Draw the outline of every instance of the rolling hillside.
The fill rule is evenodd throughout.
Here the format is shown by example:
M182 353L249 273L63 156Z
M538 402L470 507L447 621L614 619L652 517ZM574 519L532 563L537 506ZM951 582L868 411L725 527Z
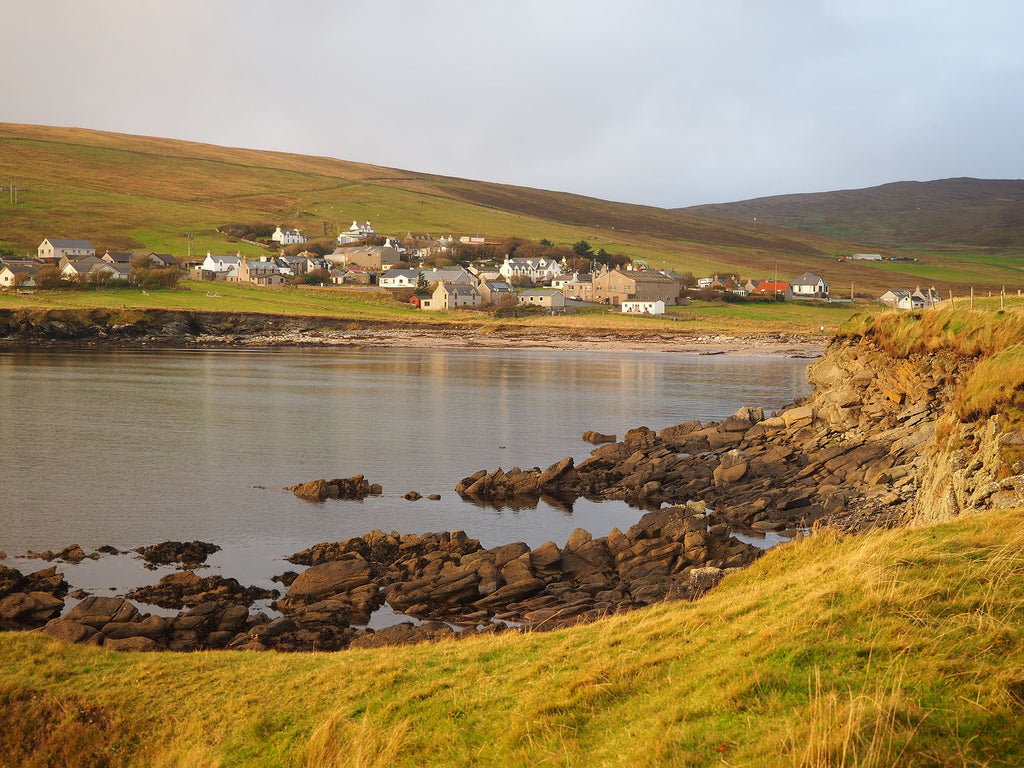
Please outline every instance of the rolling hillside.
M758 223L891 247L908 247L923 250L1024 251L1024 180L985 180L969 178L956 178L925 182L898 182L865 189L768 197L732 203L697 206L678 210L691 214L749 222L756 216Z
M100 250L148 249L185 256L187 231L194 234L195 252L257 252L253 247L229 241L215 230L223 224L263 222L301 228L308 236L334 236L354 220L370 220L377 231L400 236L410 231L433 234L484 235L493 239L514 235L569 244L585 238L596 247L642 259L655 267L704 274L736 274L742 279L792 278L808 270L822 275L844 295L854 283L859 295L877 295L891 286L928 282L944 287L1024 285L1024 275L1011 263L988 260L951 261L948 256L923 256L920 264L838 264L835 256L872 248L865 240L837 238L800 230L725 220L686 212L611 202L576 195L438 176L326 158L232 148L79 129L0 123L0 186L18 185L17 204L9 190L0 195L0 247L9 255L32 253L44 237L87 237Z

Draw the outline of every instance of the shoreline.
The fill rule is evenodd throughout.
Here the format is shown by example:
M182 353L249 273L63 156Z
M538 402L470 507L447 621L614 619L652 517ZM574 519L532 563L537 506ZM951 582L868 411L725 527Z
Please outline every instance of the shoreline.
M612 332L572 333L527 330L447 329L429 329L402 327L379 327L365 329L320 331L290 330L275 332L256 331L239 334L155 334L139 335L104 332L84 337L48 336L21 334L0 338L0 352L42 350L139 349L340 348L471 349L596 351L694 354L699 355L764 355L814 359L823 355L831 338L826 336L769 333L761 334L628 334Z
M720 332L670 328L630 329L525 325L510 323L477 324L453 321L444 323L410 323L351 318L164 310L123 313L106 309L87 311L51 311L40 313L0 310L0 351L46 348L86 349L91 348L153 348L324 347L339 346L362 347L529 349L676 352L703 354L779 354L797 357L821 357L831 338L825 334L772 331Z

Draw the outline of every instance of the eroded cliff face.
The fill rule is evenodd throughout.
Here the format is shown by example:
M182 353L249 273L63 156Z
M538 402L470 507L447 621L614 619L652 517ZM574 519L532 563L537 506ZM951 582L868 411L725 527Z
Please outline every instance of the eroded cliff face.
M820 426L833 432L835 441L889 446L884 456L865 469L864 478L850 477L848 481L862 482L870 496L872 481L888 480L904 498L900 515L905 523L937 522L968 512L1024 505L1024 441L1020 422L1005 413L965 420L957 406L957 393L980 359L941 349L931 353L916 353L903 357L891 355L867 337L856 340L836 340L823 358L811 365L807 376L816 387L808 402Z

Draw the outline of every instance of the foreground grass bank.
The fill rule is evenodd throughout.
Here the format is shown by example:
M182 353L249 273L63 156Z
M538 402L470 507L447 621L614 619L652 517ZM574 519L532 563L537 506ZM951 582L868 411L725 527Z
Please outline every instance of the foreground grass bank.
M1019 509L961 519L951 523L844 538L826 532L771 552L749 569L728 577L715 592L695 604L669 604L571 630L372 651L287 656L255 653L123 654L59 644L31 635L0 634L0 763L7 765L317 766L586 765L692 766L696 765L805 766L1020 765L1024 760L1024 516Z

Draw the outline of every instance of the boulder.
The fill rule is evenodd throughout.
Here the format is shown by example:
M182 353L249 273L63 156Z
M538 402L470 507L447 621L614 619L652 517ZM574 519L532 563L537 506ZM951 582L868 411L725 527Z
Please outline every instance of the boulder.
M311 567L299 574L288 589L285 600L288 605L311 603L328 596L345 593L362 586L369 584L372 576L370 563L361 557L355 556L348 559L328 562Z
M747 472L749 467L745 454L735 449L724 454L719 465L715 468L713 475L716 486L722 486L736 483L743 479Z
M180 564L191 566L204 563L209 555L218 552L221 548L215 544L197 541L186 542L172 541L167 541L159 544L146 547L141 547L134 550L148 563L155 565Z
M287 488L300 498L315 502L322 502L328 499L340 499L359 500L372 495L381 495L382 487L378 484L370 484L361 474L350 478L337 478L330 480L322 479L301 483Z

